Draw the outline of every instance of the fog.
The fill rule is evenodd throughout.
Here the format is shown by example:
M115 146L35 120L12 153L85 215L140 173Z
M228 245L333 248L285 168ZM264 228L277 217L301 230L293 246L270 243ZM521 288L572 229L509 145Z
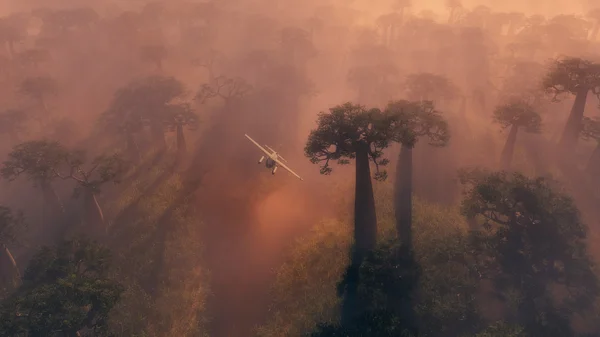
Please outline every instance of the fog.
M52 244L75 233L89 234L115 251L122 261L135 251L155 269L122 278L167 303L165 311L126 331L150 331L152 336L199 336L185 324L195 325L212 336L250 336L253 327L267 320L271 284L294 242L321 221L346 212L354 174L353 166L337 167L331 176L325 176L304 156L304 146L319 112L348 101L383 109L390 99L433 100L449 122L452 138L447 148L431 148L425 141L417 144L414 156L414 196L443 205L457 205L460 194L455 172L466 165L496 168L508 133L492 123L493 108L516 96L530 98L544 121L542 135L520 132L512 167L532 175L556 174L549 163L557 158L553 144L559 140L574 97L566 97L555 104L540 86L551 60L562 55L598 60L599 36L592 36L594 21L585 15L599 5L590 0L546 0L464 1L451 20L446 0L413 1L413 6L397 6L404 1L289 1L243 0L146 2L142 1L7 0L0 2L2 21L0 60L0 112L22 111L26 117L22 131L2 118L0 153L3 161L17 143L43 139L57 141L69 149L84 149L90 157L119 150L134 165L118 185L106 184L96 195L107 227L98 233L80 224L89 220L79 199L70 198L76 181L56 179L51 183L64 206L64 214L53 214L40 188L24 178L0 182L0 204L24 212L29 226L20 244L12 250L21 272L38 246ZM178 132L163 127L157 139L151 124L133 132L139 153L132 154L125 124L107 131L101 116L120 116L119 106L135 100L140 108L153 111L163 95L160 91L117 103L119 90L141 85L150 76L173 77L184 86L177 98L188 103L199 122L196 128L184 123L186 153L178 151ZM195 219L176 236L173 222L154 218L138 209L124 219L155 224L151 229L130 226L120 217L125 208L117 205L129 189L147 197L162 195L159 186L177 177L180 190L144 207L171 210L182 205ZM595 192L582 181L562 173L562 178L594 233L600 219ZM305 181L297 180L280 167L274 176L258 161L262 154L243 135L273 147ZM438 75L448 83L420 88L406 78L423 73ZM582 142L573 157L584 163L593 151L593 144ZM195 289L206 294L206 303L177 303ZM393 177L400 146L394 145L384 152L390 160L389 177ZM145 249L159 257L180 244L182 249L167 262L146 256ZM589 95L585 116L597 115L597 99ZM512 22L505 17L494 21L490 13L524 13ZM131 291L125 310L134 310L142 301ZM564 17L550 24L529 19L535 15ZM144 285L144 278L160 278L154 285ZM49 79L39 81L24 89L27 79ZM211 318L206 325L198 312Z

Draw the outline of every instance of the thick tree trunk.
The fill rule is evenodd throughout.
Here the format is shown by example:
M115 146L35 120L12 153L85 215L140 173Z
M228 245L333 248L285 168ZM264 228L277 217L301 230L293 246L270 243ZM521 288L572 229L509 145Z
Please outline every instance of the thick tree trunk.
M365 257L369 251L375 247L377 230L374 195L371 178L368 153L369 145L360 141L357 145L356 156L355 206L354 247L351 257L351 265L347 268L344 280L345 290L342 305L342 312L341 323L345 326L351 325L360 314L363 309L359 302L358 292L360 268Z
M518 126L512 125L507 139L505 145L501 154L500 163L501 169L509 169L511 164L514 152L517 136Z
M576 95L571 111L564 129L563 134L559 143L561 149L565 150L569 150L573 148L576 144L581 130L582 120L584 113L586 103L589 90L590 89L586 87L579 90Z
M64 207L58 195L55 190L49 182L41 183L40 187L42 191L43 198L46 205L50 209L52 214L47 214L50 216L57 214L55 213L64 214Z
M165 140L164 130L162 126L160 125L152 125L151 127L151 131L153 139L153 141L160 151L161 150L165 150L167 147L166 138Z
M596 147L588 161L586 168L587 173L592 175L596 175L600 173L600 142L599 142Z
M355 218L354 235L354 239L358 254L362 256L375 247L377 231L377 222L375 210L375 202L370 170L368 151L368 144L360 141L357 145L356 158L355 204L354 214Z
M183 126L179 124L178 124L176 128L177 146L178 151L181 155L187 151L187 147L183 130Z
M395 191L395 207L396 227L399 238L403 244L412 249L412 190L413 176L412 172L413 168L412 159L412 155L413 149L408 146L402 145L398 160L396 172Z
M104 225L104 219L102 210L97 200L95 193L91 189L86 189L84 193L84 208L86 222L85 226L91 226L100 233L105 230Z

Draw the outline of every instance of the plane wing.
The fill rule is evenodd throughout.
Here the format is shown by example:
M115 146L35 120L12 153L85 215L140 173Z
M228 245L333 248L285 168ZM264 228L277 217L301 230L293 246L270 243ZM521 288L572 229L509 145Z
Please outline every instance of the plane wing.
M271 157L272 153L269 152L260 145L250 137L246 134L245 135L246 139L247 138L253 143L262 151L268 156Z
M279 160L277 159L275 159L275 161L277 164L277 165L282 167L295 176L301 180L304 180L301 177L289 168Z

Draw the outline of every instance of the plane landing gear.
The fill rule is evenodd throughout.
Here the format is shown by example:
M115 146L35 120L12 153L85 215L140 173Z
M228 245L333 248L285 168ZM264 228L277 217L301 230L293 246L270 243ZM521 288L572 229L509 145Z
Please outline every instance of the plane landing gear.
M277 166L275 166L272 171L272 175L275 175L276 169L277 171Z
M262 162L265 158L263 155L258 162L258 164L261 164Z

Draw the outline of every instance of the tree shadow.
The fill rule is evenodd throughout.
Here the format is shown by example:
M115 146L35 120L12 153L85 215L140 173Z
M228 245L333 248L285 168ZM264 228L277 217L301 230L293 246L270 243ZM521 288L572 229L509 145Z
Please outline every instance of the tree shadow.
M196 180L186 182L184 187L163 214L157 221L157 226L153 234L147 242L153 246L154 253L151 259L154 262L150 272L150 276L143 285L147 292L156 297L159 294L161 282L163 278L163 273L165 269L165 259L166 245L169 233L176 230L177 221L173 221L173 216L179 207L188 203L202 183L202 179L194 179Z
M364 336L368 335L387 336L418 336L419 332L417 317L414 307L420 271L411 249L391 242L384 245L370 252L365 256L361 256L354 247L351 252L351 262L337 288L338 296L342 297L341 312L341 321L339 325L321 324L317 330L312 336Z

